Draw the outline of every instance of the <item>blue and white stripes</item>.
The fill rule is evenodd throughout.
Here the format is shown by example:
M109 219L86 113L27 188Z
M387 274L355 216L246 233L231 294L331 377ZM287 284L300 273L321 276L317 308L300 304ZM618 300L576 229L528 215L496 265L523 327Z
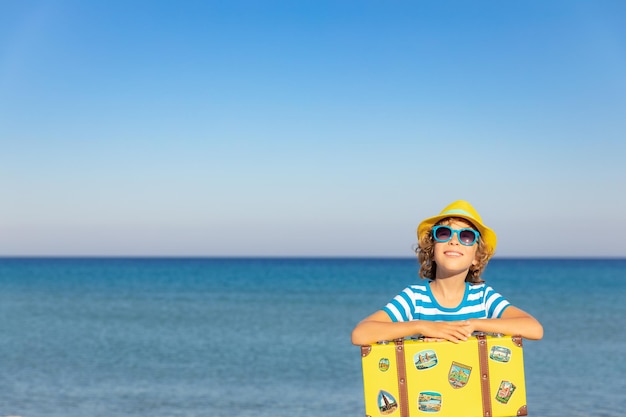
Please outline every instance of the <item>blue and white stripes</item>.
M441 321L451 321L464 320L472 318L499 318L504 310L510 303L492 288L484 284L474 284L466 283L465 295L460 305L455 308L446 308L439 305L431 292L429 283L417 285L412 285L406 288L382 309L396 322L418 320Z

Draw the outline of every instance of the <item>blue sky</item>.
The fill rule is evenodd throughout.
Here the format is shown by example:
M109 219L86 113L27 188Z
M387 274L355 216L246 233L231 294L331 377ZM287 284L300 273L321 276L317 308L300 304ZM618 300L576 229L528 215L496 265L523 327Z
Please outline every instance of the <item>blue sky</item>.
M0 209L0 255L372 256L411 256L417 223L458 198L470 201L499 236L498 256L626 256L626 26L626 2L616 1L139 1L22 0L0 2L0 185L4 196Z

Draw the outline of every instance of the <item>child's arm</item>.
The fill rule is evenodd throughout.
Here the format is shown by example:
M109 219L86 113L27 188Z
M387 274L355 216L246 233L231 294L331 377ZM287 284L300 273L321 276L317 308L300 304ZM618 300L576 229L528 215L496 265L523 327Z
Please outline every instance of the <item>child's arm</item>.
M540 340L543 336L543 326L532 316L519 308L509 305L503 312L500 318L494 319L470 319L469 321L473 330L494 333L498 333L510 335L520 335L525 338L535 340Z
M469 321L437 322L419 320L404 322L393 322L387 313L383 310L379 310L363 320L355 327L352 333L352 343L356 345L364 345L374 343L378 341L395 339L418 334L431 338L448 340L456 343L460 341L465 340L472 334L472 327Z

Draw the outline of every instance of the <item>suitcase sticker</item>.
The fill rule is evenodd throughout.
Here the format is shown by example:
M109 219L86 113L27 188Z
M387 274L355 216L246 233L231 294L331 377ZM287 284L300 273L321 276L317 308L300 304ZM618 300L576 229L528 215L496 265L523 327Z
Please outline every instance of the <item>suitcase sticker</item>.
M438 360L435 351L431 350L427 350L416 353L414 357L414 362L416 369L421 370L432 368L438 364Z
M448 378L450 385L454 388L463 388L467 383L469 379L471 372L472 367L461 364L457 362L452 362L449 373Z
M516 388L515 385L508 381L502 381L498 390L498 393L496 397L496 400L502 403L507 404Z
M379 369L381 372L385 372L389 370L390 364L390 362L388 358L381 358L379 362Z
M490 359L499 362L505 362L503 363L509 362L509 361L511 357L511 350L505 347L496 345L491 348L490 355L489 354Z
M385 391L381 390L378 395L378 405L381 415L387 415L392 414L398 408L398 404L395 398L389 393Z
M420 392L418 399L418 407L420 411L432 413L439 412L441 408L442 398L441 394L436 392Z

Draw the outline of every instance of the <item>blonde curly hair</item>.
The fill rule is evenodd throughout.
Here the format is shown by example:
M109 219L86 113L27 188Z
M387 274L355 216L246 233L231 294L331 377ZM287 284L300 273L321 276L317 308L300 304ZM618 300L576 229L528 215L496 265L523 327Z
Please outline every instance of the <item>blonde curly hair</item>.
M420 265L420 269L419 274L421 278L434 280L436 277L436 270L437 266L434 260L434 248L435 242L431 232L423 234L415 249ZM472 264L465 279L466 282L476 284L484 282L481 276L488 262L493 254L480 238L477 241L478 247L476 254L476 264ZM442 220L436 224L449 224L453 221L461 221L467 223L473 228L478 230L475 226L463 218L450 217Z

